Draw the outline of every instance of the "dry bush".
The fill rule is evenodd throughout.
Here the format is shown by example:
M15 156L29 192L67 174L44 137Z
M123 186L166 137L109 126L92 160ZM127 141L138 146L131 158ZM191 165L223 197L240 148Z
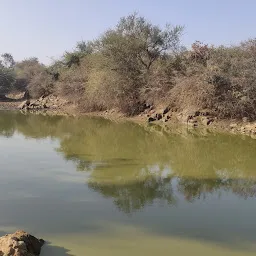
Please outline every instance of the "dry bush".
M147 103L157 105L163 102L169 102L172 107L180 111L191 109L201 109L208 108L223 118L238 118L247 117L251 119L256 119L256 40L249 40L237 46L225 47L211 47L198 41L193 44L190 50L181 50L180 41L182 30L181 26L161 28L153 24L137 14L133 14L121 19L115 28L107 31L97 40L89 43L81 42L74 52L66 53L63 57L53 68L57 68L57 81L53 81L50 73L34 58L16 64L17 78L21 81L27 81L29 91L36 97L54 91L58 94L66 97L71 101L77 104L82 111L96 111L117 108L127 115L135 115L143 111Z
M43 95L47 95L53 92L53 80L51 75L47 70L47 69L43 64L39 63L38 59L36 58L29 58L17 63L16 64L14 70L15 70L16 78L15 89L21 91L28 90L29 94L32 98L37 98Z
M80 107L87 111L99 111L103 110L110 109L117 107L118 103L116 88L118 81L116 74L106 68L99 69L97 68L92 68L88 75L88 81L86 85L83 103L81 101Z
M254 120L256 116L256 41L252 41L245 42L238 46L232 47L220 47L212 49L210 58L208 62L206 71L205 72L205 76L210 84L214 86L215 93L214 96L214 103L220 117L237 118L247 117Z
M209 58L210 53L210 49L208 45L203 43L199 41L194 42L191 47L192 48L189 55L189 59L194 62L200 63L204 65L206 65L207 61Z
M165 60L158 60L152 67L149 73L146 81L144 86L140 89L140 97L141 101L151 105L156 105L161 101L162 101L167 97L168 93L175 83L175 71L172 66L173 63L169 62Z
M79 103L82 98L83 98L85 90L85 85L88 79L87 78L87 69L85 61L83 61L80 66L68 68L64 68L60 71L58 80L55 84L55 93L62 96L67 98L71 101L75 103Z
M43 72L38 73L32 77L28 84L27 88L29 92L29 95L33 98L38 98L42 96L46 96L52 93L53 91L53 83L51 75L50 75L45 71L41 71Z
M180 79L179 80L174 88L170 90L169 97L170 106L178 111L203 109L207 108L212 107L213 103L214 87L211 85L207 84L207 82L203 81L202 77L192 77Z
M13 85L15 81L15 75L13 71L13 70L6 68L0 66L0 95L2 96L8 93L13 89Z
M170 92L169 101L171 105L181 111L186 110L189 108L200 109L207 108L215 112L220 118L238 118L247 117L252 120L256 118L256 40L250 40L237 46L227 47L210 47L198 43L193 45L192 50L187 52L184 59L182 57L182 66L186 69L182 69L183 75L180 71L174 87Z

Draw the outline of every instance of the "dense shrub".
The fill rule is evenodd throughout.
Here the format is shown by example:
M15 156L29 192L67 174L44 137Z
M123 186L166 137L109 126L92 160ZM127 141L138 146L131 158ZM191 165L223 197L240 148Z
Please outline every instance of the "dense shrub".
M28 90L29 93L31 97L36 98L37 98L43 95L47 95L53 92L53 78L51 74L49 73L44 65L40 64L37 58L31 58L25 60L21 62L16 63L15 67L16 77L16 81L15 85L16 89L24 90Z
M98 111L115 108L127 115L135 115L144 110L145 106L152 105L168 105L177 111L208 109L221 118L239 118L246 117L256 120L256 39L243 42L236 46L210 46L201 42L197 41L188 49L184 48L180 43L183 28L179 26L167 26L163 28L155 25L135 13L126 17L121 18L117 26L104 32L97 40L89 42L79 41L74 50L63 54L63 57L48 67L41 64L35 57L16 63L10 54L3 55L3 60L0 64L0 94L8 92L13 88L23 90L28 90L32 97L38 97L52 93L65 97L78 106L81 111Z
M181 111L194 110L209 108L212 104L212 98L214 94L214 86L210 85L205 82L199 77L193 76L195 77L184 78L180 79L174 87L170 91L168 96L169 102L171 107L177 111Z
M12 89L13 85L15 81L15 76L13 70L8 69L3 67L0 67L0 96L9 93Z
M256 40L249 40L237 46L227 47L222 46L216 47L205 45L201 43L197 42L192 46L191 50L184 52L178 56L178 64L172 66L177 72L175 76L175 83L169 94L169 102L173 107L182 111L189 108L196 108L198 109L207 108L222 118L238 118L247 117L250 119L256 119Z
M143 104L151 97L153 101L156 95L160 96L167 91L170 87L169 73L167 65L162 69L161 63L167 62L164 57L178 51L182 27L177 26L175 27L167 26L163 29L150 23L145 18L139 17L136 13L132 15L122 18L116 27L105 32L99 39L92 42L79 42L74 52L69 52L65 53L61 61L62 65L60 72L60 78L56 85L57 91L73 100L76 99L80 108L85 111L89 111L102 110L112 108L117 108L127 115L133 115L138 113L143 110ZM157 83L151 83L155 73L155 75ZM165 86L161 84L164 80Z
M1 55L0 64L0 97L2 97L4 96L12 90L14 82L15 82L15 76L13 68L14 64L13 56L7 53L6 53Z
M256 40L250 40L237 46L231 47L219 47L211 49L211 55L208 61L206 70L205 71L205 77L208 83L214 86L214 94L212 98L212 108L215 107L221 117L227 117L238 118L247 117L252 119L256 119Z

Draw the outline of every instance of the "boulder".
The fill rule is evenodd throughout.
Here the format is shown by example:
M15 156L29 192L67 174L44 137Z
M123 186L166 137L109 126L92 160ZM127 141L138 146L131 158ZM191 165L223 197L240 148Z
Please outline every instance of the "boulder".
M214 119L210 117L202 117L201 121L203 125L207 126L211 124L213 121L214 123Z
M30 105L30 101L28 100L24 101L17 107L20 109L24 109L28 106Z
M41 249L44 243L44 240L40 239L38 239L35 237L25 232L26 231L19 230L12 234L9 234L4 236L0 238L0 256L36 256L40 255Z
M152 122L157 120L156 119L152 117L149 117L148 120L148 122Z
M168 108L167 106L163 111L163 115L167 114L170 110L169 106Z
M246 125L241 127L240 129L241 133L248 134L256 134L256 123L250 123Z
M201 112L200 111L196 111L194 115L195 117L200 116Z
M35 108L39 106L38 102L36 101L32 101L31 103L30 101L29 108Z
M157 113L155 117L157 120L161 120L163 116L161 115L163 114Z

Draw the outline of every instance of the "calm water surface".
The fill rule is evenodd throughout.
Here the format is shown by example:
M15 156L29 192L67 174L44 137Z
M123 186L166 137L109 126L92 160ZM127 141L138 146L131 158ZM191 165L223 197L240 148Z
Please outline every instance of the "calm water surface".
M111 256L156 255L194 255L198 256L225 255L247 256L256 254L256 140L240 136L190 132L186 130L174 130L170 135L155 126L143 127L129 122L117 123L95 118L48 117L41 115L24 115L17 113L0 112L0 235L19 229L24 229L48 241L48 245L44 247L42 255L66 256L101 255Z

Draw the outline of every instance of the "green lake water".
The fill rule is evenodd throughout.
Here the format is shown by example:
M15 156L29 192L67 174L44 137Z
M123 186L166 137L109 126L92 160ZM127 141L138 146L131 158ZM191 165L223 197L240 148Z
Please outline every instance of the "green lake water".
M248 137L210 133L205 131L193 132L183 128L166 133L163 129L155 126L142 126L129 122L116 122L95 118L54 117L39 115L25 115L13 112L0 112L0 235L22 229L48 241L42 252L43 256L96 256L103 255L107 256L168 255L181 256L185 255L208 256L218 255L222 256L256 256L256 141Z

